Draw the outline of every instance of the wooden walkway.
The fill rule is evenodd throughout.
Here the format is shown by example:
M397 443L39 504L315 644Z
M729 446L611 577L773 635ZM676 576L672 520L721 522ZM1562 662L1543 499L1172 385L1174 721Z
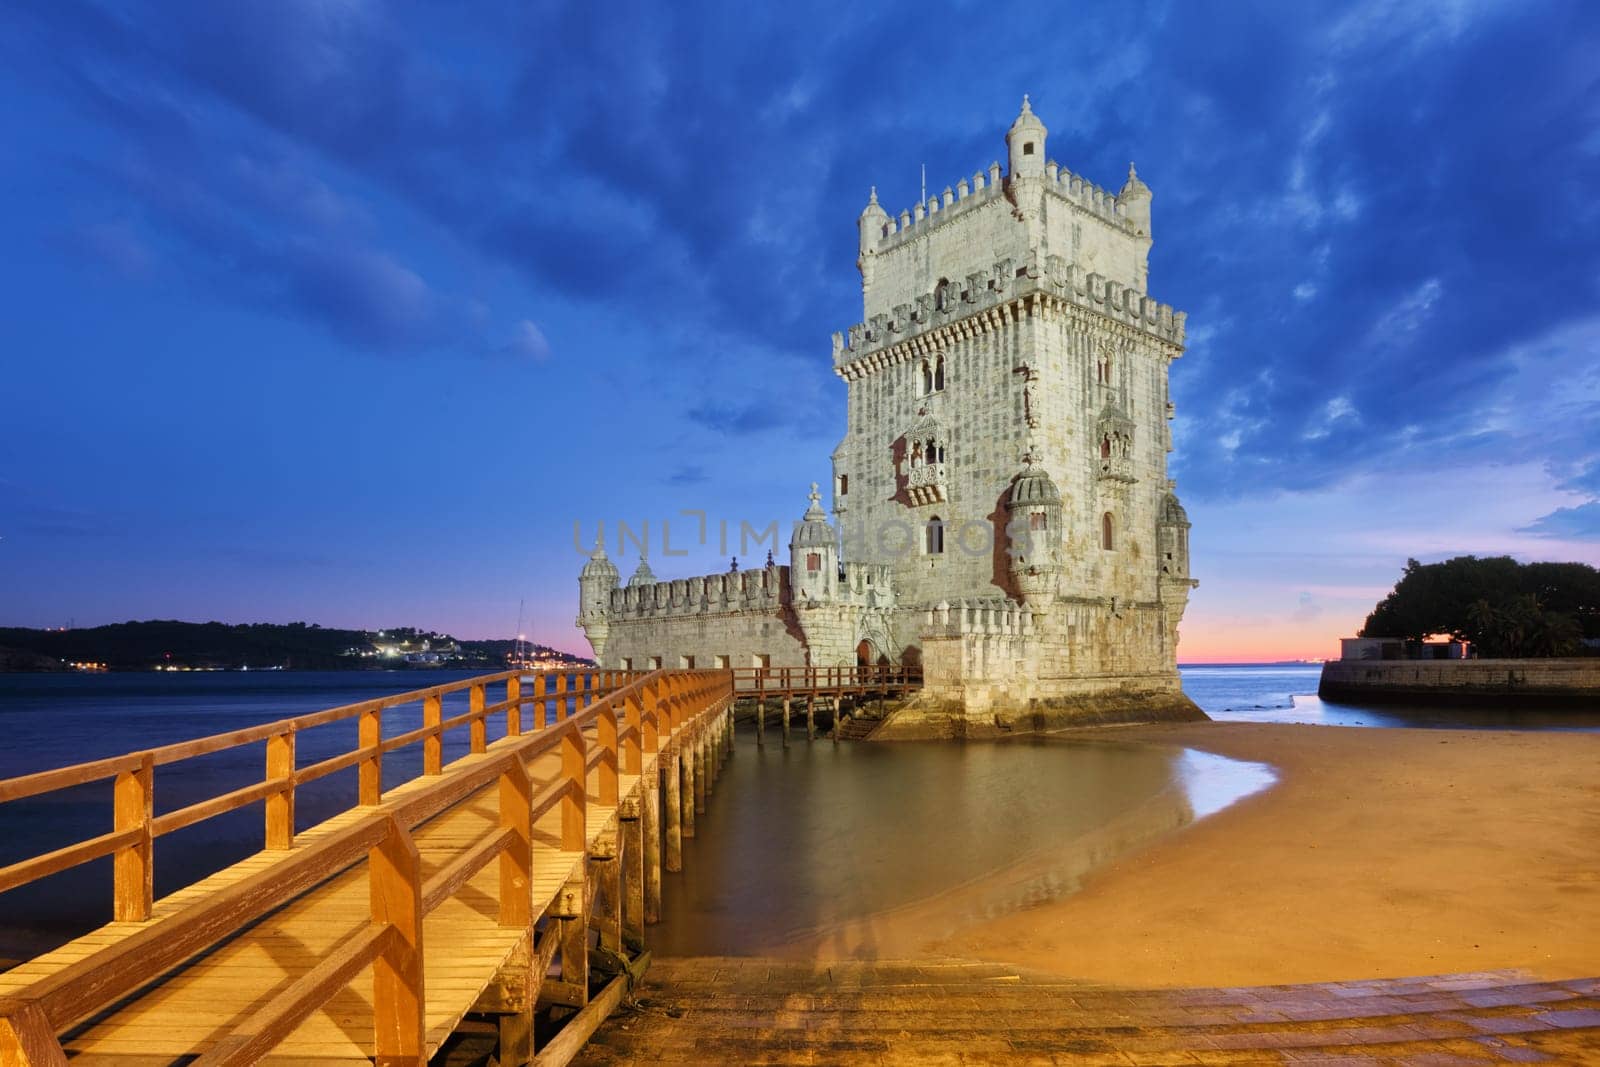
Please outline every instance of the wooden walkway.
M659 914L661 871L681 869L681 846L732 743L732 679L727 671L584 672L487 676L178 745L0 782L0 803L107 778L115 780L114 832L0 869L0 892L104 855L114 856L117 921L0 975L0 1067L52 1064L427 1063L470 1011L498 1018L502 1063L533 1062L534 1014L554 1004L581 1010L537 1057L539 1063L565 1063L620 996L620 979L590 1004L590 942L617 954L643 943L645 925ZM265 806L265 850L158 901L151 899L152 841L160 835L255 802ZM157 818L151 803L155 768L234 747L265 743L266 775L261 782ZM359 767L357 805L299 834L293 832L296 787L347 767ZM309 766L297 765L294 741L306 731L353 718L359 726L358 748ZM410 745L423 745L423 775L383 790L382 755ZM386 737L383 711L409 702L422 704L423 727ZM452 728L470 732L470 754L443 765L443 737ZM462 689L470 699L467 713L443 719L444 697ZM488 741L490 718L503 716L504 735ZM504 699L489 704L489 687L504 686Z

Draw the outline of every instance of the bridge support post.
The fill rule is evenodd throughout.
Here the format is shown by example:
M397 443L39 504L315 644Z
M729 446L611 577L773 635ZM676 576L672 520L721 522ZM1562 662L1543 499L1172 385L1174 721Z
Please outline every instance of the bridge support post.
M676 744L666 756L664 763L666 824L664 868L669 872L680 872L682 868L681 838L682 834L681 775L680 771L681 763L680 746Z
M682 752L681 767L683 779L682 784L682 837L691 840L695 835L695 817L697 806L695 802L698 786L698 738L686 738Z
M645 906L644 880L645 862L644 850L643 787L641 782L640 794L625 799L619 813L621 834L620 847L620 863L622 870L622 902L621 935L624 942L632 941L634 952L642 950L644 944Z
M619 816L617 830L612 834L603 833L596 840L588 860L588 874L594 885L594 904L589 916L589 925L598 931L600 947L620 954L622 947L622 875L621 848L622 824Z
M790 741L791 707L791 697L785 696L782 711L782 740L784 748L788 748Z
M813 742L816 738L816 718L812 700L807 700L806 719L807 738L808 742Z
M696 815L703 814L707 811L706 800L711 788L712 762L710 752L712 741L710 724L702 730L695 744L695 771L692 812Z
M764 747L765 717L765 704L764 699L759 698L756 702L756 742L759 747Z
M642 817L644 901L644 923L649 924L660 922L661 895L661 827L660 770L658 765L642 784Z
M587 1003L588 975L588 887L585 880L587 868L580 868L583 872L564 886L551 913L557 923L562 978L558 981L543 980L540 1000L581 1008Z

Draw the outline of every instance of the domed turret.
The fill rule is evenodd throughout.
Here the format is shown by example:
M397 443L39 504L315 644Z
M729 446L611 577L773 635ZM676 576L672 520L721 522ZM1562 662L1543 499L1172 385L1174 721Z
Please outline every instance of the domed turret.
M1147 237L1151 235L1151 205L1153 194L1149 187L1138 177L1134 164L1130 162L1128 177L1118 196L1118 203L1122 205L1128 218L1134 225L1139 234Z
M1189 580L1189 532L1191 524L1183 507L1174 493L1168 492L1162 501L1158 523L1158 541L1161 555L1160 562L1162 577L1185 581Z
M634 573L628 581L628 588L637 588L657 585L657 580L649 566L647 557L642 553Z
M802 519L795 525L790 544L790 583L796 602L821 600L831 596L836 586L838 573L837 541L834 528L829 522L821 505L817 483L812 483L809 506Z
M1045 171L1045 145L1048 132L1041 120L1032 112L1028 96L1024 95L1021 112L1008 131L1006 138L1009 156L1009 176L1013 178L1022 177L1041 177Z
M595 548L580 573L580 610L576 624L584 630L594 650L598 662L603 662L604 647L609 633L609 612L612 592L620 586L619 571L605 553L602 534L597 536Z
M1039 448L1031 442L1023 457L1023 467L1011 485L1006 502L1011 577L1033 615L1043 615L1055 599L1062 570L1059 560L1059 548L1062 538L1062 497L1052 478L1036 460Z
M875 248L883 236L883 230L890 217L878 202L875 186L871 189L869 201L858 219L858 223L861 251L865 253Z

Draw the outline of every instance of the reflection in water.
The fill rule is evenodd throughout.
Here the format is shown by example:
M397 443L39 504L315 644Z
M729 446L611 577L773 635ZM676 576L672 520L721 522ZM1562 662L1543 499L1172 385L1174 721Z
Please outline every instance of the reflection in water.
M1276 781L1276 774L1268 764L1229 759L1216 754L1192 749L1184 749L1176 765L1182 778L1182 786L1195 818L1202 818L1220 811L1243 797L1265 789Z
M968 923L1016 911L1073 892L1085 874L1133 846L1271 784L1271 770L1206 754L1151 746L1035 740L1001 744L806 745L756 747L743 735L693 839L684 843L684 873L667 877L662 925L651 930L652 947L662 955L799 953L856 958L913 954L918 946Z

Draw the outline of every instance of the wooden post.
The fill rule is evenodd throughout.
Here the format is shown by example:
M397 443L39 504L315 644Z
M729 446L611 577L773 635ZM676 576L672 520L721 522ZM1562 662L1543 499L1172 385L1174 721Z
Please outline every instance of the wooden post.
M643 947L645 922L644 849L643 788L624 801L618 815L622 838L619 842L622 883L622 934L625 941L631 941L636 951Z
M782 713L782 740L784 748L788 748L790 743L791 711L791 696L785 695Z
M387 835L369 851L369 891L372 922L391 927L395 934L373 964L374 1063L388 1067L426 1067L422 886L420 856L408 832L391 816Z
M588 989L588 931L589 927L587 889L584 877L580 876L565 887L562 892L563 909L558 917L560 937L561 982L578 1002L575 1006L580 1007L587 1003Z
M623 723L627 736L621 740L621 768L623 773L638 777L642 772L643 738L643 718L641 701L636 693L627 696L624 701L624 719Z
M806 707L806 720L807 738L808 742L815 741L816 737L816 719L812 701L808 700Z
M643 801L642 816L644 898L644 920L647 924L660 922L661 894L661 877L660 760L658 764L641 782L641 793Z
M532 784L520 757L514 755L499 780L499 824L514 831L514 838L500 854L499 925L509 927L528 927L532 921L531 895L532 875Z
M764 710L765 706L763 698L758 697L756 704L756 742L758 747L764 747Z
M295 816L296 731L291 724L284 732L268 738L266 748L266 776L268 780L287 779L283 787L265 799L265 849L270 850L287 850L293 846Z
M521 736L522 731L521 692L521 678L519 674L506 679L506 699L508 703L507 713L507 736Z
M569 786L560 803L562 834L561 850L569 852L584 852L586 847L586 825L587 775L584 739L576 729L569 729L562 737L560 743L562 774Z
M706 800L710 787L709 781L711 776L709 751L711 742L708 725L703 725L695 743L695 771L693 803L693 812L698 815L706 813Z
M423 727L436 731L423 740L423 775L436 776L441 774L443 762L442 755L443 736L440 728L442 721L442 696L438 694L430 694L423 699Z
M664 867L667 872L678 872L682 870L682 816L680 772L681 764L680 745L675 745L667 754L664 760L663 774L665 785L665 808L666 822Z
M361 806L375 806L381 802L382 788L382 752L376 749L381 742L382 724L382 708L376 706L362 711L358 723L358 747L364 750L371 749L371 753L360 762L358 773L358 801Z
M118 773L114 786L113 830L117 832L132 830L139 832L138 839L114 852L114 919L123 922L140 922L149 920L153 903L153 840L151 830L153 811L153 756L146 752L138 767Z
M597 782L596 793L599 805L616 807L619 802L618 722L615 702L601 707L595 720L597 739L603 755L597 767Z
M67 1067L68 1061L55 1035L44 1010L35 1000L0 1000L0 1064L4 1067Z
M476 684L469 687L469 712L474 716L469 723L470 739L470 752L476 754L485 753L487 745L487 724L484 712L486 705L486 685Z
M546 695L547 683L547 677L543 672L534 677L533 698L533 713L531 723L533 730L543 730L549 723L547 699Z
M622 950L623 903L622 866L620 859L622 822L619 818L614 836L608 832L600 835L594 843L592 853L588 859L589 877L595 880L595 909L590 919L590 925L599 932L599 944L604 948L620 954Z
M687 839L692 839L695 835L695 824L697 784L698 780L698 738L686 738L683 746L681 764L683 778L682 787L682 836Z
M553 676L555 703L555 721L559 722L567 719L567 699L566 692L568 675L564 672L558 672Z

